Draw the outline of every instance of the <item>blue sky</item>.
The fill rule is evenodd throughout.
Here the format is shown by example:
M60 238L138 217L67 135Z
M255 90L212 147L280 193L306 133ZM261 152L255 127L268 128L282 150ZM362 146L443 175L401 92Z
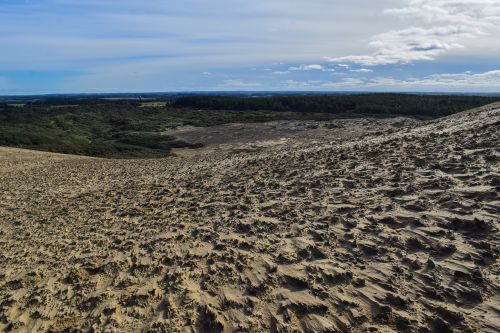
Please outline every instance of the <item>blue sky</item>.
M177 1L85 0L0 0L0 94L136 92L158 91L267 90L368 91L405 91L500 92L500 0L386 0L374 1L348 0L187 0Z

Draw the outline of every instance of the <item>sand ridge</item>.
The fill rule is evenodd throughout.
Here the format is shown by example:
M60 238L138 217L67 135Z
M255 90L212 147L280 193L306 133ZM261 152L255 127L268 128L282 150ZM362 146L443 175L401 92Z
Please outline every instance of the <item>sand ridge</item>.
M500 105L496 104L420 125L415 124L350 140L305 142L299 139L245 154L219 153L154 160L104 160L0 148L0 330L55 332L385 332L498 332L500 328L499 269L497 261L500 243L498 230L500 173L499 160Z

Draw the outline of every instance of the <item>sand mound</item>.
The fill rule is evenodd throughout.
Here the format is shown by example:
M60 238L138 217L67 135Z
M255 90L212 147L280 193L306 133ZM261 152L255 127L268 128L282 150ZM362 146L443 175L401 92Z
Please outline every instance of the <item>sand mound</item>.
M297 332L500 332L499 268L497 261L500 243L498 230L500 173L499 162L500 105L493 105L417 126L410 126L348 142L301 144L300 139L285 146L249 154L215 154L159 160L102 160L0 148L0 331L97 332Z

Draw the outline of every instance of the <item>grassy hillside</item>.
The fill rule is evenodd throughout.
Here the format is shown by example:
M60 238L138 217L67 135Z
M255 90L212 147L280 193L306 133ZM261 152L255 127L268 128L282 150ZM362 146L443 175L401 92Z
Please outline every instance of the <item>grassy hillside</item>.
M200 110L181 110L161 106L161 104L139 105L135 103L108 102L93 104L56 106L41 103L27 104L23 106L4 105L0 110L0 146L10 146L54 152L113 158L152 158L168 156L172 148L190 147L199 147L199 145L178 141L171 137L158 134L163 130L183 125L208 126L236 122L259 122L284 119L306 119L325 120L333 117L318 113L286 113L258 111L222 111Z

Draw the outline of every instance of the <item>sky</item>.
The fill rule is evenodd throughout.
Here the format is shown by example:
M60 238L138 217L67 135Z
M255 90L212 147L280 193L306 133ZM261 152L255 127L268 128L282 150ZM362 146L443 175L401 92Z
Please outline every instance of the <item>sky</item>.
M500 92L500 0L234 0L0 0L0 95L19 94L208 91L364 91L439 92Z

